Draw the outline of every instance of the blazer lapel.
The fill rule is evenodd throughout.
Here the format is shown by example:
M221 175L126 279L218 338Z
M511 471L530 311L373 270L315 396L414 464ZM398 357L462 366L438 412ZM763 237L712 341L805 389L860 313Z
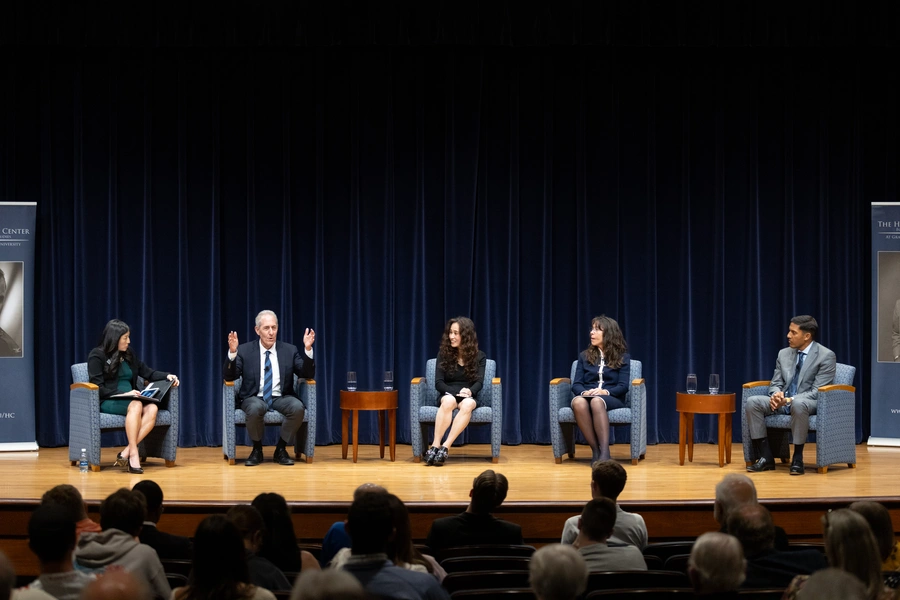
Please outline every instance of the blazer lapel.
M798 385L798 393L799 389L800 383L804 381L804 377L808 374L811 364L817 360L818 350L818 343L813 342L808 349L806 358L799 374Z

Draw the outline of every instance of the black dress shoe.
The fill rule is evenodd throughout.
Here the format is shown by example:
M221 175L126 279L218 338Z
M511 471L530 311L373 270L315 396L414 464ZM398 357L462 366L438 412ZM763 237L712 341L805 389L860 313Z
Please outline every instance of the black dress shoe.
M803 461L794 461L790 468L790 475L804 475L805 473Z
M430 466L434 464L435 458L438 452L438 447L430 446L423 456L423 459L426 466Z
M768 460L765 458L760 458L757 462L750 466L746 467L747 472L761 472L766 471L775 470L775 466L773 462Z
M448 456L449 452L447 447L442 446L442 447L438 449L433 462L433 465L438 467L443 466Z
M273 458L274 462L280 465L289 466L294 465L294 461L290 457L286 449L287 448L276 448Z
M133 467L129 464L127 468L127 472L131 474L142 474L144 473L144 469L140 467L136 468Z
M263 460L263 453L261 448L254 448L248 457L245 462L245 466L256 466L260 464Z

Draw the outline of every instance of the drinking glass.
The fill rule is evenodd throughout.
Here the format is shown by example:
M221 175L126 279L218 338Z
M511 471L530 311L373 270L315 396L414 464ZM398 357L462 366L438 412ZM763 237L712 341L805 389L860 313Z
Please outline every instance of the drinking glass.
M695 394L697 390L697 374L688 374L686 384L687 394Z
M718 394L719 388L719 374L710 374L709 379L709 394Z
M348 391L357 391L357 376L356 372L351 371L347 373L347 387Z
M384 391L393 391L393 371L384 371Z

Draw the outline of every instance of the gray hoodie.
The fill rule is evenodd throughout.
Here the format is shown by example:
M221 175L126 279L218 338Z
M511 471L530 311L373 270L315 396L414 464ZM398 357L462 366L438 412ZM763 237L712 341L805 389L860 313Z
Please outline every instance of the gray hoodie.
M155 550L149 546L139 543L134 537L123 531L116 529L108 529L98 533L83 533L78 540L74 556L76 569L85 570L102 571L111 565L117 565L146 583L156 598L168 599L172 593L162 565Z

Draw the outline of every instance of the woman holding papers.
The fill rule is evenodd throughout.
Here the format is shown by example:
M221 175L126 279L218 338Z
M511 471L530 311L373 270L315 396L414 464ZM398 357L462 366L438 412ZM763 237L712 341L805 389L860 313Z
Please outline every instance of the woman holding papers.
M147 382L167 380L177 387L180 383L176 375L152 369L137 358L130 348L130 327L121 320L113 319L106 324L101 335L99 346L91 350L88 359L89 381L99 387L100 409L101 413L124 415L128 446L117 455L116 466L126 467L129 473L142 474L137 446L154 428L159 405L142 396L137 386L138 375Z

